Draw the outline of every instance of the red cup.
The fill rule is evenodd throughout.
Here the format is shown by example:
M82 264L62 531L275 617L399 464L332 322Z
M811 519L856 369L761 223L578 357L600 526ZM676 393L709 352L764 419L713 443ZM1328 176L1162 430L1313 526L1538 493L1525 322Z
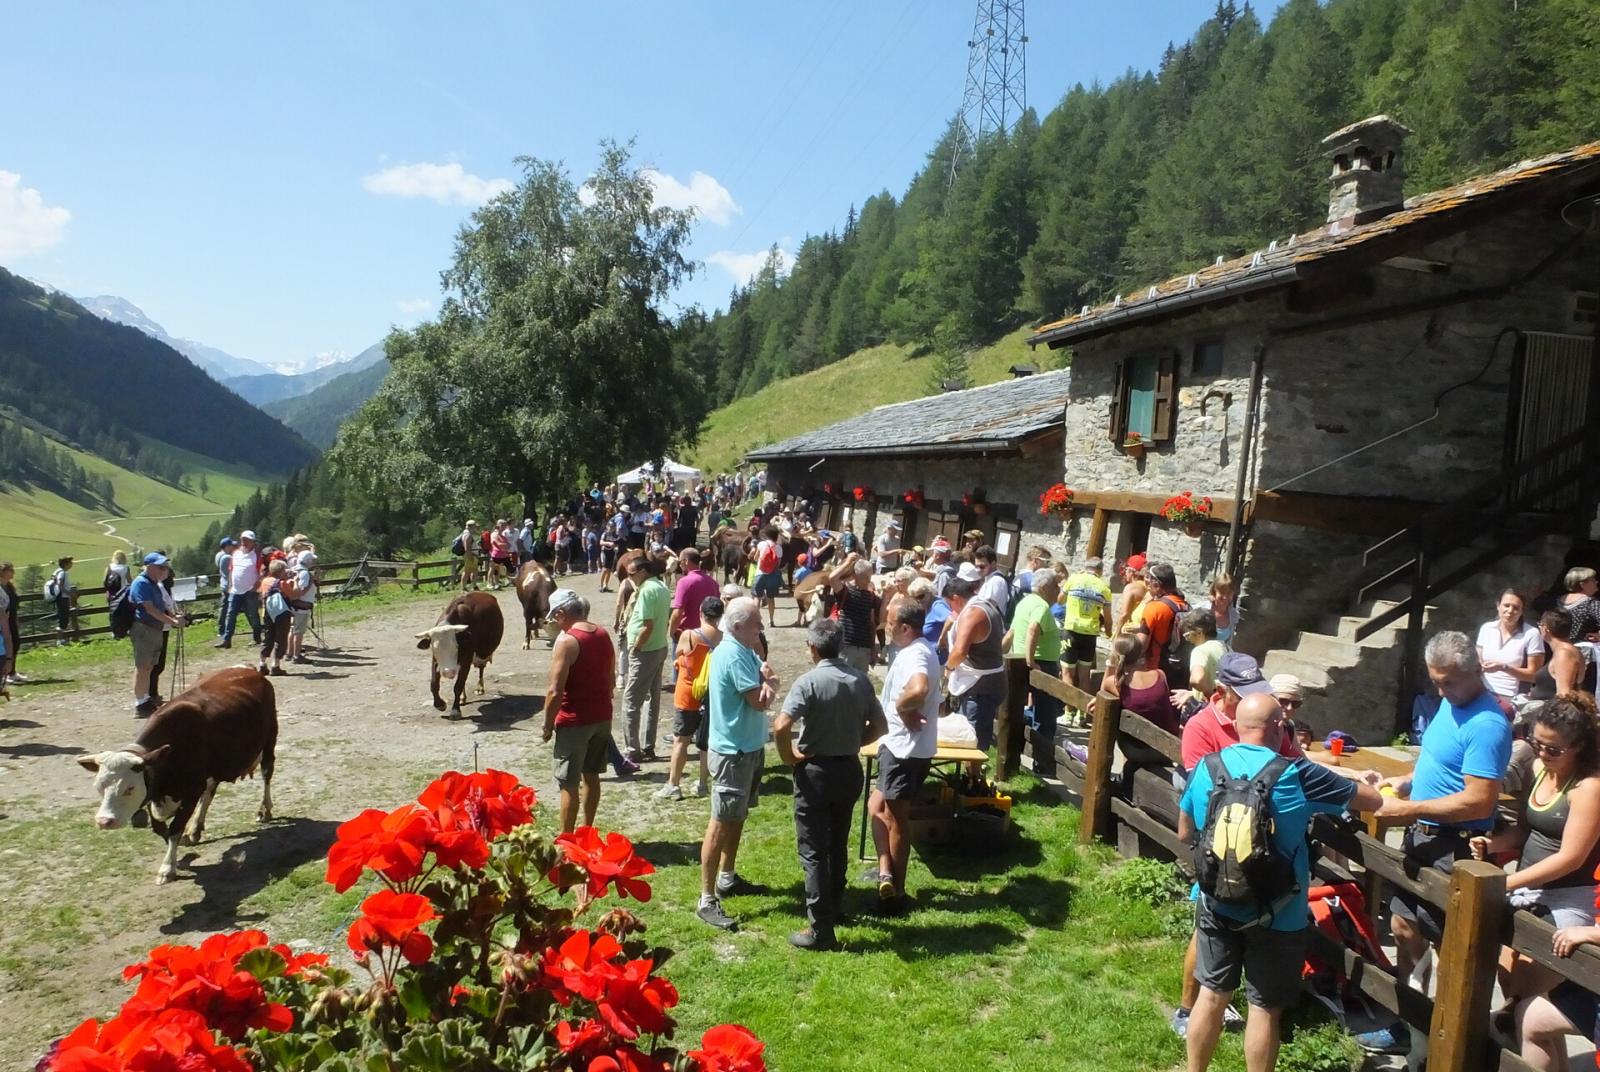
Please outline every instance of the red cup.
M1344 749L1344 738L1335 737L1329 744L1329 751L1336 758L1342 756Z

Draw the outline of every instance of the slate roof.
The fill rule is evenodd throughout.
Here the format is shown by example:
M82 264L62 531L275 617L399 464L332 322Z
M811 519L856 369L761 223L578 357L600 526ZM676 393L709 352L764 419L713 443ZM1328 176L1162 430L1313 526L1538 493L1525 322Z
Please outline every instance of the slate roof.
M878 407L868 413L749 452L746 458L759 461L798 456L847 456L899 454L932 455L1016 450L1024 441L1063 425L1071 372L1060 370Z
M1342 229L1329 225L1273 243L1269 247L1137 290L1042 327L1026 341L1031 345L1058 346L1133 322L1146 321L1211 301L1291 285L1316 266L1360 252L1394 256L1389 239L1411 239L1425 224L1457 225L1467 209L1492 205L1520 193L1536 192L1538 187L1600 176L1600 141L1521 163L1407 200L1401 209L1377 220Z

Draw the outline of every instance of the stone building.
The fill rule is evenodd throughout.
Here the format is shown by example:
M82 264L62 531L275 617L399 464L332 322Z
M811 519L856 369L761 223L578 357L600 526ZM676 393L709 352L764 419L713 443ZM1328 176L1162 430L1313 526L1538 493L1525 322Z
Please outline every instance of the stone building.
M902 522L905 545L926 544L942 533L957 545L962 532L981 529L1008 569L1017 561L1019 550L1035 542L1060 544L1061 522L1039 514L1039 496L1061 478L1065 407L1071 376L1064 371L1033 375L1021 370L1013 380L879 407L867 413L751 452L746 458L767 467L770 490L787 502L810 501L820 527L852 530L870 542L891 517Z
M1593 518L1594 422L1600 382L1593 369L1600 269L1600 143L1583 146L1404 200L1404 126L1378 115L1326 138L1332 169L1328 221L1311 232L1286 236L1257 251L1151 285L1040 328L1029 342L1073 352L1064 458L1077 507L1065 533L1070 554L1124 557L1139 550L1174 564L1185 590L1202 595L1211 576L1227 570L1243 580L1245 610L1238 645L1259 654L1276 647L1267 665L1301 673L1314 687L1362 686L1341 696L1384 711L1347 718L1372 733L1388 728L1417 671L1416 642L1424 626L1473 629L1493 616L1492 586L1500 579L1545 587L1566 545ZM1167 498L1184 490L1210 499L1207 520L1187 529L1160 516ZM1442 615L1450 591L1470 591L1479 603Z

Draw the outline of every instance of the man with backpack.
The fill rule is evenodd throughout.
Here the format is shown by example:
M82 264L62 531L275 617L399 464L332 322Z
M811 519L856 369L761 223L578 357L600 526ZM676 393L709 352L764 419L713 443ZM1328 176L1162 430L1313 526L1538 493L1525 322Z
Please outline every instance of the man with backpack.
M1327 767L1295 761L1282 753L1285 730L1282 710L1264 679L1238 703L1233 720L1239 742L1208 755L1196 766L1181 799L1178 834L1185 842L1195 838L1196 961L1194 975L1201 989L1189 1018L1186 1040L1189 1072L1206 1070L1224 1026L1224 1013L1243 976L1249 1005L1244 1041L1247 1072L1268 1072L1276 1066L1283 1011L1298 1002L1308 923L1309 858L1307 831L1313 814L1374 810L1383 802L1376 787L1340 776Z
M1174 687L1189 680L1189 657L1193 646L1184 638L1178 620L1190 609L1183 594L1178 588L1173 567L1164 562L1150 562L1145 569L1145 582L1150 596L1139 612L1138 631L1146 637L1147 669L1162 669Z
M780 532L776 526L769 525L761 530L761 538L754 549L755 577L751 592L758 603L767 609L770 627L775 628L776 599L782 585L782 549L779 543Z

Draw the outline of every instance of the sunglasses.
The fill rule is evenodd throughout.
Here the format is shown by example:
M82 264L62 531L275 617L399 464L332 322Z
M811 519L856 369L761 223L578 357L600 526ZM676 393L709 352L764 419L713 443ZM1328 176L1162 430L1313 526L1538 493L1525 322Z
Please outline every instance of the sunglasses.
M1570 748L1566 747L1547 745L1531 738L1528 743L1531 750L1537 755L1541 755L1550 758L1558 758L1569 752Z
M1292 699L1279 699L1280 707L1286 710L1293 710L1298 708L1303 705L1304 700Z

